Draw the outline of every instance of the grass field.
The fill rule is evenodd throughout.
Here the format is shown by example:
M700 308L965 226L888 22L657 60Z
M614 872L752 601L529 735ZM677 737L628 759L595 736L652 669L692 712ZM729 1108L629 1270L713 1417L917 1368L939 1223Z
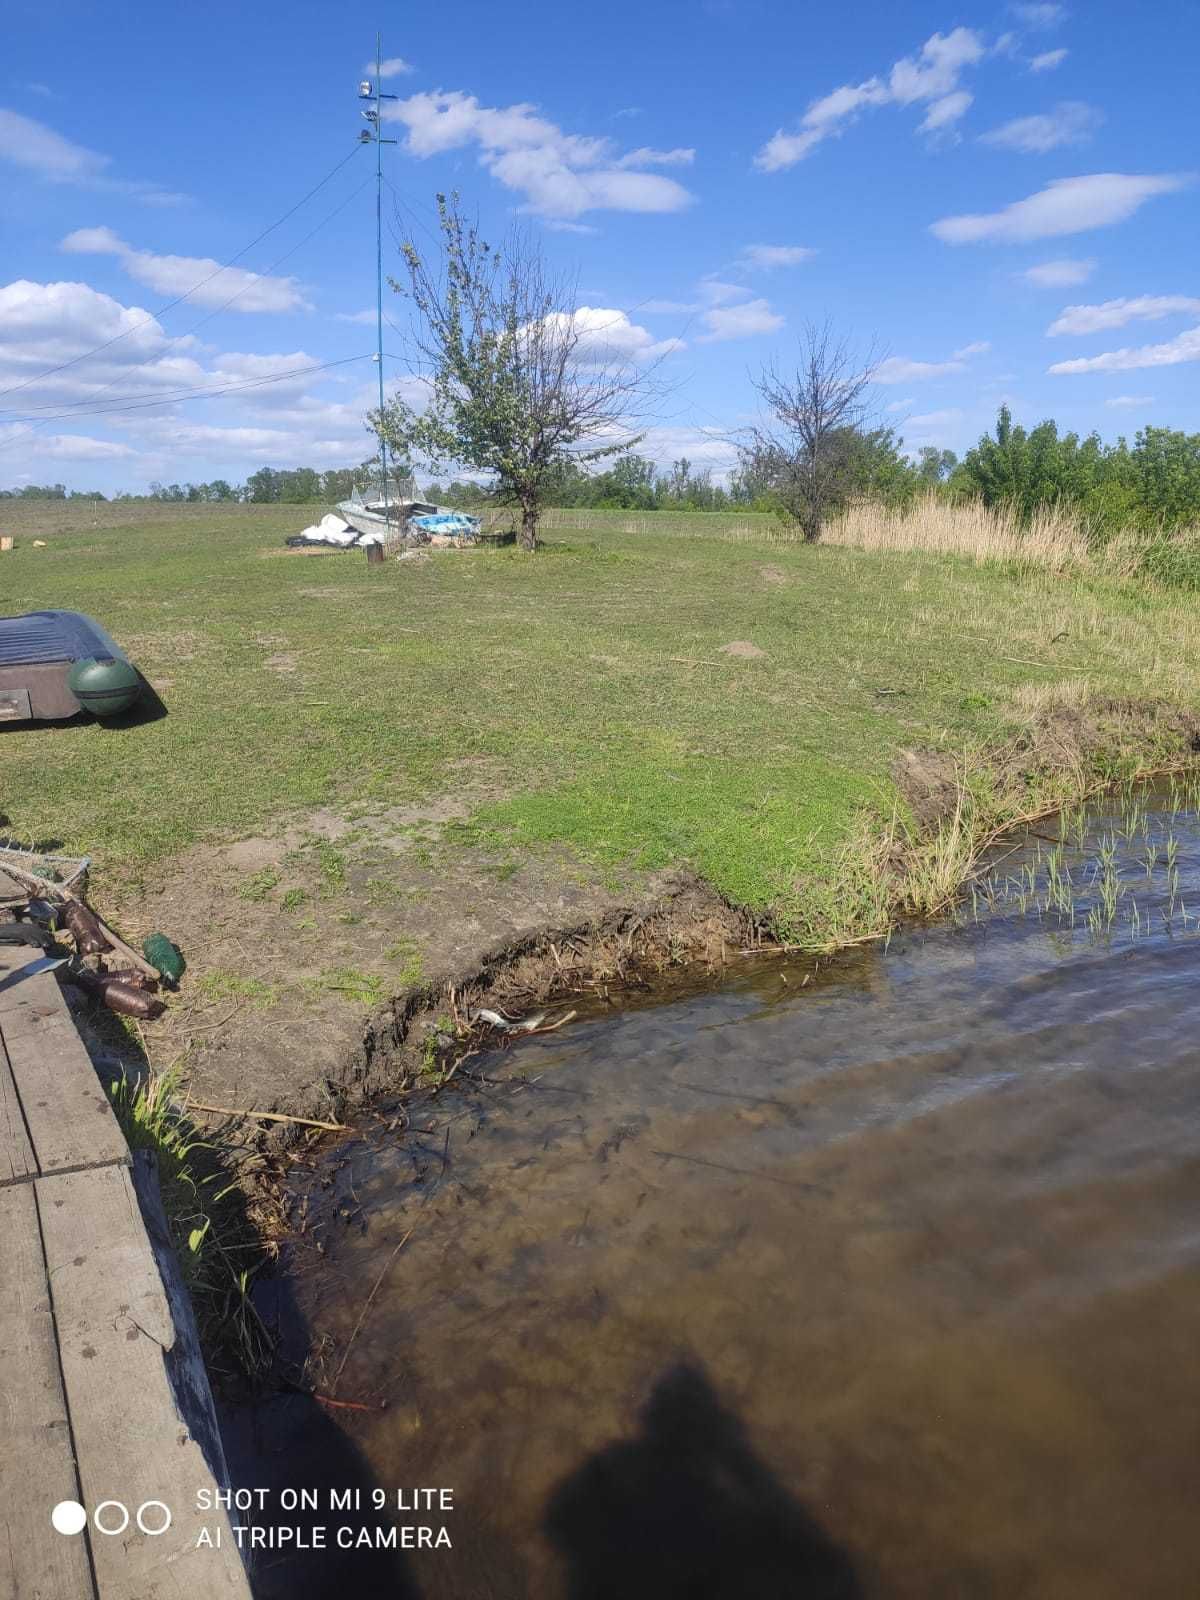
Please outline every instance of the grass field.
M169 715L134 727L75 726L0 732L0 806L14 835L60 840L95 857L98 874L135 879L195 841L231 839L318 806L352 814L452 792L469 777L474 812L456 834L462 848L481 838L517 851L555 841L608 868L687 863L738 903L785 908L828 866L864 800L892 808L891 764L901 746L961 750L998 732L1026 685L1089 681L1096 689L1200 703L1194 600L1100 579L918 550L806 547L782 540L771 519L555 514L543 553L448 553L371 569L360 554L292 555L281 542L308 519L306 507L91 508L4 507L3 531L17 534L17 549L0 557L0 610L69 606L98 617L162 693ZM762 654L723 652L740 641Z

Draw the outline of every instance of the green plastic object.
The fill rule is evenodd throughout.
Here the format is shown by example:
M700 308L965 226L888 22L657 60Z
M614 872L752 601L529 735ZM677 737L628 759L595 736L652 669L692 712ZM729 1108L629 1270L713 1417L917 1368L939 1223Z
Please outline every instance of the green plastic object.
M116 715L131 706L141 693L141 681L135 668L126 660L118 658L104 659L89 657L74 663L68 673L68 687L84 709L99 717Z
M179 949L164 934L157 932L147 936L142 945L143 954L148 962L165 978L176 983L185 971L186 963Z

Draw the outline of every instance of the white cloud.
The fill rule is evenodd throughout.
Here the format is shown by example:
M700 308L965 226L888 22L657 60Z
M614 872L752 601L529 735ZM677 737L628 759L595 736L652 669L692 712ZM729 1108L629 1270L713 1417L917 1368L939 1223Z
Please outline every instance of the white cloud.
M110 158L71 142L55 131L32 119L0 107L0 157L56 182L75 182L97 177L110 165Z
M660 468L667 469L677 460L686 458L694 470L708 471L717 482L725 481L738 464L738 446L727 430L710 426L690 427L685 425L650 427L637 447L637 453L654 461Z
M1115 299L1095 305L1069 305L1047 329L1048 336L1081 335L1117 328L1136 320L1158 320L1168 316L1200 314L1200 297L1174 296L1144 296Z
M696 152L693 148L676 148L669 150L659 150L649 147L641 147L619 158L616 164L617 168L624 170L642 167L691 165L694 161Z
M1083 102L1064 101L1055 106L1051 112L1014 119L980 136L983 143L1028 154L1042 154L1062 146L1072 146L1085 143L1104 118L1099 111Z
M559 218L543 218L542 226L551 231L567 233L583 236L595 236L601 231L592 225L575 222Z
M892 99L900 104L936 99L948 94L956 88L959 75L965 67L977 63L985 53L981 36L974 30L958 27L945 36L936 33L924 44L918 58L903 58L892 67L889 83Z
M915 403L915 397L906 397L905 399L894 401L885 406L885 412L892 414L907 411L908 407Z
M749 267L767 270L798 265L812 258L817 252L812 248L794 245L751 244L746 246L741 253L741 260Z
M1038 54L1031 59L1029 64L1031 72L1040 73L1054 70L1067 58L1069 51L1065 48L1059 48Z
M698 283L698 291L702 301L708 304L726 304L732 301L748 297L752 292L743 285L730 283L710 274L700 279Z
M942 131L950 127L963 116L973 102L974 97L969 91L957 90L932 102L925 117L918 127L918 133L933 133Z
M223 267L214 259L157 254L132 247L105 226L75 230L62 240L60 248L69 253L113 255L132 279L161 294L173 297L186 294L195 305L219 308L236 295L230 307L240 312L279 312L310 308L294 278L262 275L237 267Z
M952 356L956 360L964 360L976 355L982 355L988 353L991 349L991 341L973 341L954 351Z
M480 162L501 184L525 196L520 210L545 217L570 220L589 210L610 209L637 212L673 212L686 208L694 197L673 178L635 168L649 165L682 164L691 157L687 152L642 149L620 157L608 139L567 134L527 103L491 109L463 91L435 91L387 104L383 115L406 126L405 150L419 160L474 145L478 148Z
M41 283L20 280L0 287L0 391L24 385L0 399L8 423L0 423L0 443L9 442L0 460L0 481L19 464L62 461L64 478L74 462L76 483L113 487L160 478L219 475L235 479L258 465L340 465L360 461L370 448L362 418L375 401L375 383L358 381L370 370L367 364L340 368L337 373L300 371L317 363L306 351L211 353L190 336L172 340L155 317L77 282ZM389 378L389 389L399 388L416 399L421 387L418 380ZM351 387L339 387L337 402L324 398L333 384L344 385L352 373ZM242 386L215 399L207 397L228 385ZM75 426L87 433L50 431Z
M1115 350L1094 357L1069 360L1051 365L1048 370L1051 374L1061 375L1100 371L1122 371L1173 365L1200 360L1200 324L1163 343Z
M890 357L881 362L874 374L874 382L886 385L923 381L956 374L965 370L965 363L961 358L940 362L926 362L897 357Z
M547 321L560 324L573 320L580 337L576 350L578 357L585 362L605 363L617 360L645 361L655 360L685 347L683 339L673 338L656 341L646 328L632 322L627 313L619 309L581 306L573 313L556 313Z
M907 435L925 436L954 427L962 421L964 413L959 408L948 408L908 417L904 425Z
M170 340L159 323L140 307L128 307L80 282L39 283L18 279L0 288L0 390L22 384L19 394L7 395L0 403L6 410L40 405L52 406L88 399L117 379L122 389L149 393L203 382L205 370L187 353L195 340ZM75 359L109 341L117 341L84 363ZM39 379L41 372L73 362L67 370Z
M375 326L377 322L377 311L373 308L366 308L354 313L339 312L334 314L334 320L353 324Z
M1150 395L1118 395L1106 399L1105 404L1108 408L1125 409L1140 408L1151 405L1155 398Z
M930 231L942 241L954 245L989 241L1022 242L1041 238L1063 236L1128 220L1151 197L1181 189L1190 180L1184 175L1130 175L1104 173L1051 181L1044 189L997 212L946 217L932 224Z
M1048 30L1058 26L1067 19L1068 12L1065 5L1046 0L1045 3L1019 3L1012 5L1011 9L1027 27L1037 30Z
M1076 286L1086 281L1094 271L1096 264L1094 259L1059 258L1035 265L1025 270L1020 276L1039 287L1055 288Z
M398 76L410 74L416 69L403 58L398 56L384 59L379 66L378 73L381 80L385 80ZM374 78L376 71L376 63L372 61L367 63L363 69L364 74Z
M20 439L22 445L21 460L42 459L49 461L88 462L120 460L135 457L137 452L127 445L86 435L66 434L29 434L22 428L7 429L0 426L0 444Z
M643 108L636 106L627 106L619 109L612 113L613 120L630 119L635 118L643 114Z
M665 299L653 299L642 302L638 309L647 314L695 314L704 312L712 307L750 298L753 292L744 285L726 282L711 274L700 279L696 286L696 298L691 301L680 301Z
M783 170L803 159L823 140L839 135L867 109L890 104L904 106L919 102L933 103L918 131L930 132L947 126L963 114L971 100L959 90L959 77L965 68L978 62L986 52L979 32L960 26L946 35L932 34L915 57L905 57L895 63L885 78L873 76L856 85L844 85L811 103L794 131L778 130L757 153L754 164L765 173Z
M701 313L701 321L707 331L698 336L697 343L709 343L750 337L777 331L784 325L784 317L773 310L765 298L756 298L740 304L715 306Z
M149 204L168 205L179 203L184 196L151 183L113 178L107 174L112 158L72 142L53 129L11 110L0 108L0 158L52 182L76 184L126 195Z

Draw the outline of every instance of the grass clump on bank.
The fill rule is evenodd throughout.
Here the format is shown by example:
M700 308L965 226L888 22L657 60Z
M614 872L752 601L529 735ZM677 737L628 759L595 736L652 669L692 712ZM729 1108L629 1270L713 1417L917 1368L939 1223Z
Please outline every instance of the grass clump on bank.
M985 854L1005 834L1044 817L1081 805L1086 799L1117 784L1133 785L1163 772L1197 772L1200 761L1200 715L1160 703L1099 696L1082 685L1018 694L1013 726L1004 736L955 757L906 752L896 768L901 798L886 820L867 811L841 853L834 870L782 934L804 949L822 953L887 936L902 917L930 918L947 911L974 877Z
M272 1359L273 1344L250 1299L251 1282L266 1259L259 1236L246 1215L243 1191L230 1179L215 1145L202 1137L177 1104L181 1073L175 1069L136 1083L124 1078L110 1087L111 1102L131 1150L146 1150L155 1155L161 1196L184 1282L192 1301L209 1371L229 1381L262 1376Z

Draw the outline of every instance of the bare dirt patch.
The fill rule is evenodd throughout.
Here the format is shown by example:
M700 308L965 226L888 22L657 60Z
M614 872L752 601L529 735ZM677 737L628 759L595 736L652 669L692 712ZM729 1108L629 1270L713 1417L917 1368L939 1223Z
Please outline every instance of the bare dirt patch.
M1115 773L1133 757L1144 771L1178 763L1180 759L1200 752L1200 714L1168 702L1099 695L1082 683L1038 687L1020 696L1010 715L1016 731L972 758L971 766L986 770L999 798L1008 795L1011 808L1020 813L1023 798L1040 784L1069 782L1082 791L1093 786L1106 764ZM944 751L904 750L893 763L892 774L920 832L928 835L956 815L966 771L959 760Z
M773 585L786 585L789 580L785 572L776 565L766 565L758 569L759 576L766 582Z
M719 653L741 659L754 659L765 658L766 653L750 641L737 640L720 647Z
M454 764L458 780L451 791L359 816L321 809L290 817L268 832L227 843L191 847L155 885L141 888L115 909L126 934L139 940L155 928L165 930L184 950L189 970L163 1018L144 1027L144 1043L153 1067L180 1061L191 1098L207 1105L323 1117L383 1085L395 1086L412 1065L400 1047L408 1031L397 1022L425 1005L442 1006L451 986L494 986L508 1003L578 979L588 970L611 976L629 966L633 952L654 950L653 961L705 961L724 939L730 943L745 921L690 879L672 873L601 876L562 848L515 859L501 847L445 839L446 826L467 820L483 800L503 792L493 761L479 757ZM602 929L591 957L585 939Z
M267 657L263 664L267 669L285 676L294 674L298 669L298 660L295 654L290 652L277 652Z
M318 556L326 556L344 553L327 546L311 546L289 547L282 547L265 549L258 552L259 559L273 559L289 557L298 557L302 558Z

